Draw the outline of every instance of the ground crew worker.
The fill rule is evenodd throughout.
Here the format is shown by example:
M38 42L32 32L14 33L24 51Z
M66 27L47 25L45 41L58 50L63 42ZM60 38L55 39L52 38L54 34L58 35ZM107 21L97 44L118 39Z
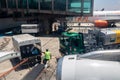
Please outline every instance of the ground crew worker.
M45 65L47 62L48 61L51 59L51 54L49 50L47 48L45 54L43 62Z

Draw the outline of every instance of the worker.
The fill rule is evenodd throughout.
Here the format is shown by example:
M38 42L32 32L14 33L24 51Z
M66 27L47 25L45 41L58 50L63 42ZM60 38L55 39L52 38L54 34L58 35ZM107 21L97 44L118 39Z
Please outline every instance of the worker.
M51 54L49 50L47 48L46 51L44 54L45 54L43 62L45 65L51 58Z

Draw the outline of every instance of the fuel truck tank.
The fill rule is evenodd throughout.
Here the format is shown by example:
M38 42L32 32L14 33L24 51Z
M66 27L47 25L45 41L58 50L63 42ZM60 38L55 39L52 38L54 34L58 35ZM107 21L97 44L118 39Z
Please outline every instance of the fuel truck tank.
M63 58L59 59L57 67L57 71L56 80L120 80L120 75L119 77L120 71L120 50L106 50L104 51L95 51L81 55L72 55L64 56Z
M108 26L108 22L105 20L95 20L94 23L95 23L95 27L104 28L106 28Z

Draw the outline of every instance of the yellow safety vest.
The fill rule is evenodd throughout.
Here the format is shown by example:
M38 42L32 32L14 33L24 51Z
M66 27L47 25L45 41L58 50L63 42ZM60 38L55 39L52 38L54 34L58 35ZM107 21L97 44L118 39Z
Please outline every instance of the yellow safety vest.
M48 51L49 52L45 52L45 59L48 59L49 61L50 57L50 52Z

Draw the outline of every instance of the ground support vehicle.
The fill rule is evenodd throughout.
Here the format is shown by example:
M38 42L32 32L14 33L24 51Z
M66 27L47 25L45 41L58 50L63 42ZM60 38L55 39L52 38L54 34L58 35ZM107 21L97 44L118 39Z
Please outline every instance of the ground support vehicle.
M62 53L69 54L83 53L84 53L85 49L84 45L83 34L81 33L78 34L78 33L71 32L73 33L69 32L65 32L61 34L63 35L59 38L60 42L60 50Z
M41 40L40 42L39 38L32 36L28 34L22 34L20 35L16 35L12 37L14 47L15 51L16 52L20 54L19 60L22 60L26 58L29 58L29 60L27 61L35 63L37 62L38 63L42 62L41 61Z
M72 54L77 53L81 54L79 53L94 51L102 49L104 50L113 49L119 49L120 47L120 28L106 28L98 29L100 28L96 28L94 29L90 29L86 32L88 33L79 33L79 31L76 32L76 30L73 34L73 32L64 32L60 38L59 41L60 39L60 52L64 53L65 54ZM82 49L84 51L79 51ZM76 37L76 35L78 36L80 37ZM66 47L66 43L67 41L67 45ZM83 36L83 37L81 36L82 34ZM65 40L65 44L64 42ZM76 52L73 52L74 51Z
M39 33L40 31L39 27L40 28L39 24L21 24L21 25L17 27L12 30L13 34L22 34L20 33L25 34L30 34L35 35Z
M26 34L24 33L34 34L38 34L39 32L39 24L22 24L21 27L21 33Z
M37 63L41 63L41 52L42 54L41 47L41 41L39 40L40 39L29 34L19 34L21 35L16 35L12 36L12 41L14 49L11 51L0 51L0 62L4 62L3 61L11 59L16 59L13 61L18 63L26 59L28 59L27 64L28 62L31 66L36 64Z

